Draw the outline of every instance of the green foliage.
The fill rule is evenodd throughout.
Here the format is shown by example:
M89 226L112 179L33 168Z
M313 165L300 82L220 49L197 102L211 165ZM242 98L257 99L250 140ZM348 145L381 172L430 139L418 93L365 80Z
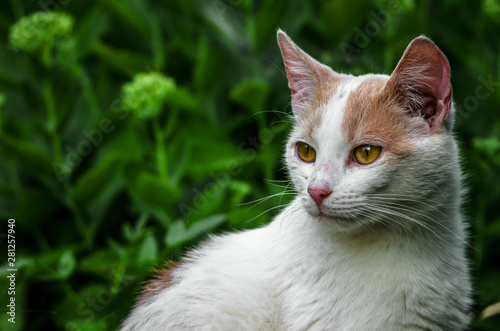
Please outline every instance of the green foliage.
M59 12L37 12L31 15L23 17L11 27L11 29L9 37L11 45L15 48L27 51L34 51L47 45L51 46L57 38L70 34L72 30L74 21L70 15Z
M134 112L136 112L139 117L153 117L159 114L165 101L169 98L169 95L175 94L175 83L173 79L164 76L159 73L152 72L150 73L140 73L134 76L133 81L124 85L123 88L123 103L125 108Z
M432 38L451 60L458 138L460 142L468 190L464 211L471 225L471 267L477 294L473 319L475 330L498 330L500 326L494 304L500 302L500 249L500 185L500 67L498 1L365 0L361 1L232 1L220 0L170 1L120 0L84 1L5 1L0 4L0 28L3 33L0 50L0 204L1 219L0 240L4 246L8 218L16 219L16 325L0 319L1 330L116 330L132 306L140 285L167 259L176 260L212 233L254 228L266 223L292 198L281 159L282 147L290 126L289 92L275 35L280 27L310 54L340 72L359 74L392 71L409 41L422 33ZM0 270L0 288L7 289L5 261ZM10 297L4 289L0 301L5 304Z
M499 20L500 8L500 2L497 0L484 0L484 3L483 8L484 12L492 18L497 20L498 21Z

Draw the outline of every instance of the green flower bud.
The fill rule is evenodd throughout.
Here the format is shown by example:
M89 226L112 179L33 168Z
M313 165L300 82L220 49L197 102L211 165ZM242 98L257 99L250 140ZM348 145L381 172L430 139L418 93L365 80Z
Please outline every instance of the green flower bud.
M484 0L483 3L482 9L485 14L497 22L500 21L500 16L499 18L500 12L500 2L497 0Z
M134 76L133 81L124 85L122 89L123 93L123 104L125 108L136 113L140 117L146 118L153 117L159 114L164 103L172 93L174 93L176 89L176 85L173 79L156 72L151 72L149 73L140 73Z
M37 12L33 14L22 18L11 27L9 38L11 45L15 48L31 52L39 49L45 46L52 46L57 38L68 35L72 31L74 19L68 14L60 12Z

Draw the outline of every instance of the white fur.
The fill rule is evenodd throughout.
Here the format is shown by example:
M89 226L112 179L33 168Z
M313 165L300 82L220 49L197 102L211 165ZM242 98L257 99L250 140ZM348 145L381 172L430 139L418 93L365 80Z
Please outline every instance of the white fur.
M342 85L328 103L323 105L324 118L309 136L297 126L292 133L284 156L299 196L267 226L258 229L212 238L180 267L173 272L173 285L136 307L124 324L122 330L382 330L463 330L468 322L467 310L470 304L470 284L464 252L465 232L460 213L460 171L455 141L450 133L423 136L414 140L411 155L394 163L387 162L383 157L371 166L346 169L345 159L352 148L342 133L341 126L345 104L349 92L370 76L352 78ZM335 217L315 217L315 204L306 192L310 182L327 180L334 191L324 202L325 206ZM294 147L297 140L307 142L317 150L317 162L308 164L295 157ZM372 196L373 188L383 188L384 195ZM385 199L391 214L382 211Z

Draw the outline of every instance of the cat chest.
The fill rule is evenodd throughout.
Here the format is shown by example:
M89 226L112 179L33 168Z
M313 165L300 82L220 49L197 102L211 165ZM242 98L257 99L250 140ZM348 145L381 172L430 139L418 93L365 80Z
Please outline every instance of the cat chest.
M371 259L360 261L337 259L329 262L315 260L306 262L301 266L297 265L295 271L293 267L282 283L280 295L285 318L288 322L291 330L323 330L327 329L344 330L361 330L369 325L389 325L403 321L408 320L409 306L416 305L420 300L418 294L425 286L424 282L428 277L406 263L400 265L378 260L372 257Z

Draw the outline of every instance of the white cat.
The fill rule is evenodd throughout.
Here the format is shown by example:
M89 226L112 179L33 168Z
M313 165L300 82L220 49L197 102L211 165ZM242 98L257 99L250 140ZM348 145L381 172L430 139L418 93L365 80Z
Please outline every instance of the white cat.
M284 59L291 92L295 123L286 147L286 163L297 194L297 198L266 227L212 238L180 262L160 272L157 278L146 286L141 299L123 325L122 330L446 330L461 330L467 327L471 288L465 252L465 227L460 213L461 177L457 147L451 131L453 126L452 91L448 61L435 44L425 37L418 37L411 42L391 76L370 74L357 77L337 73L313 59L293 43L284 32L278 31L278 39Z

